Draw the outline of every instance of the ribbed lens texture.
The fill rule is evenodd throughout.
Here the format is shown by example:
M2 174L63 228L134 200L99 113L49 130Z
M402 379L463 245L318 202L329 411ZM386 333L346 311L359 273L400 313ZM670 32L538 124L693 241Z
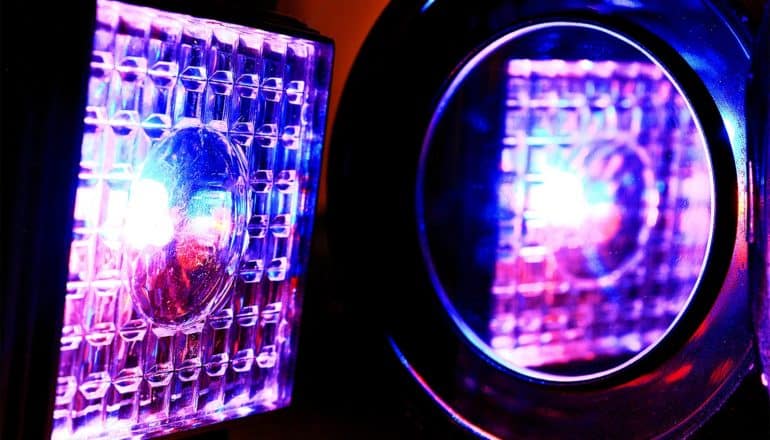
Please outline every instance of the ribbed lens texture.
M54 438L150 437L280 407L290 402L303 274L308 254L324 130L332 51L330 44L109 1L98 1L67 287L52 432Z
M490 345L504 360L527 367L583 361L634 354L657 342L685 307L703 266L710 233L711 205L710 175L704 145L687 104L658 66L647 62L536 60L510 60L507 66L507 95L505 105L505 131L500 152L498 192L499 221L495 271L491 294Z

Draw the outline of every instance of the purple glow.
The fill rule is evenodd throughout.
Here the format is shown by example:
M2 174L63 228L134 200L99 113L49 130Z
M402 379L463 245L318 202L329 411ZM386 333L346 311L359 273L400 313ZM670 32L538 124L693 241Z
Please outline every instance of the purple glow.
M297 321L314 208L324 129L332 50L329 44L115 2L100 0L98 5L69 268L53 422L52 438L152 437L286 406L290 403Z
M501 178L498 187L498 209L506 214L499 219L497 258L492 289L489 345L500 358L514 365L529 368L590 361L604 357L631 357L658 342L686 307L703 266L710 239L712 208L710 166L702 136L685 100L657 65L646 62L535 60L509 60L504 134L500 159Z

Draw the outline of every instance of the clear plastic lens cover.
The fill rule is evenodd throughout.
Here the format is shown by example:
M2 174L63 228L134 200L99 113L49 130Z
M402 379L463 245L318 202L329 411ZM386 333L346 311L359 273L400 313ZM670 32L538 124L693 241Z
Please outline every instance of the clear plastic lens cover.
M297 328L317 190L332 58L332 44L110 1L99 0L97 6L67 285L65 299L52 434L54 438L110 438L151 437L285 406L290 403Z
M441 98L425 139L421 158L417 208L423 252L439 296L462 333L483 352L515 371L535 378L562 381L586 380L615 372L644 355L663 340L686 310L697 287L711 241L714 208L712 169L705 139L686 96L667 71L643 49L618 34L588 24L550 23L514 31L491 44L464 65Z

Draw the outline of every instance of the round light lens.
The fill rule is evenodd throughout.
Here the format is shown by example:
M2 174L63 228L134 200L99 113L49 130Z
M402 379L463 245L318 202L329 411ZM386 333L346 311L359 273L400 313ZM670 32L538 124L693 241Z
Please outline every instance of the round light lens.
M247 175L244 160L240 151L232 147L220 132L201 126L193 126L174 131L150 151L131 188L124 233L130 291L138 310L156 326L177 329L199 321L224 300L234 279L243 250L247 208L246 193Z
M439 101L424 141L417 192L417 212L423 253L442 304L468 340L489 356L513 370L538 379L580 382L613 373L641 358L669 334L691 302L703 270L713 232L714 196L712 169L705 139L690 103L670 74L644 49L621 34L590 24L555 22L519 29L494 41L463 65Z

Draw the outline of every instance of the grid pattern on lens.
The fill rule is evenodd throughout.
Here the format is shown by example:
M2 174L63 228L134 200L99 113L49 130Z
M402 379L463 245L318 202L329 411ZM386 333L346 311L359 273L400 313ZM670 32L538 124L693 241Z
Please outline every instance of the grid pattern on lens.
M704 142L686 102L660 68L652 63L575 60L515 60L508 62L504 137L501 149L498 190L498 243L490 307L489 343L499 357L518 366L534 367L630 356L659 341L686 304L703 267L711 229L711 175ZM606 185L591 185L574 176L591 163L605 179ZM617 264L606 264L613 256L601 248L613 239L630 249ZM623 186L640 189L636 201L626 198L624 206L611 206ZM638 218L649 223L628 231L623 227L634 222L616 219ZM590 223L589 219L606 210L604 221ZM599 252L580 251L589 241ZM561 228L572 228L572 233L561 235ZM631 211L644 209L643 216ZM615 198L605 194L615 190Z
M308 251L316 188L315 184L322 143L332 49L328 44L212 21L102 0L98 3L75 212L53 420L53 438L122 438L132 436L153 436L284 406L291 398L294 331L299 311L302 265ZM133 307L122 265L121 230L127 211L129 186L145 156L169 130L192 124L205 124L227 135L247 158L250 182L249 197L248 245L229 302L199 322L178 332L149 324Z

